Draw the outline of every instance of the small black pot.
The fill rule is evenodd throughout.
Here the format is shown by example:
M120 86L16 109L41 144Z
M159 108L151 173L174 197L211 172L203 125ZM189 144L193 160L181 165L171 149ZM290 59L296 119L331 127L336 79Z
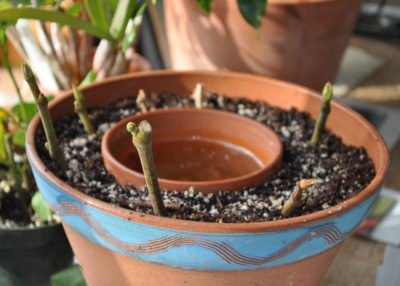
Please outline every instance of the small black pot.
M44 286L51 285L49 277L56 272L65 268L71 265L73 260L73 253L60 223L47 226L32 228L22 227L7 229L0 229L0 285L5 286Z

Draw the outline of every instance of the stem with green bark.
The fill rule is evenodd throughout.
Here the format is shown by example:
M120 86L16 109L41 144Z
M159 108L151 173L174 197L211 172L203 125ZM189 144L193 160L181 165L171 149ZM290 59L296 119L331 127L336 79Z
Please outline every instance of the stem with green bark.
M282 216L286 217L290 215L295 209L303 205L304 200L303 195L303 191L308 188L315 184L321 182L317 179L304 179L298 182L297 183L295 189L289 198L285 203L283 207L281 212Z
M26 196L23 190L21 182L21 178L20 178L14 158L14 153L12 147L12 137L10 133L6 132L3 136L4 136L4 141L7 158L9 162L9 168L13 182L14 187L18 194L23 205L26 206Z
M49 148L49 152L51 159L55 160L64 173L67 169L67 164L64 155L59 146L50 114L48 108L48 101L46 97L41 93L39 89L35 78L31 69L28 64L24 63L22 65L23 72L26 81L29 85L31 90L37 107L39 112Z
M73 92L75 101L74 102L74 110L78 115L87 133L92 135L95 134L95 130L92 123L88 117L88 113L86 108L85 99L82 93L77 89L75 85L72 85Z
M328 115L330 112L330 102L333 96L332 84L331 86L330 82L326 83L323 89L322 93L321 110L318 118L316 122L312 137L310 141L310 142L314 147L316 146L325 127L325 125Z
M127 124L127 129L132 135L132 141L138 152L142 167L147 186L149 193L152 205L155 215L166 216L166 210L163 202L157 177L154 162L152 150L152 128L150 124L146 121L141 121L138 128L132 121Z

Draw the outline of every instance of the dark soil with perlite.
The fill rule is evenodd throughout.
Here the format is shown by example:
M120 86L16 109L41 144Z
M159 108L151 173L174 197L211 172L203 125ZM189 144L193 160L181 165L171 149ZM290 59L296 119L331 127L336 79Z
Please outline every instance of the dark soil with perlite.
M299 216L331 207L354 196L362 190L371 182L375 175L374 165L364 149L344 145L340 139L328 131L323 133L317 147L311 146L310 141L315 122L311 119L309 114L295 110L283 110L260 101L254 102L241 98L233 98L207 93L203 100L203 107L231 111L254 119L271 127L280 137L284 147L283 160L281 168L270 181L259 187L245 188L235 191L222 191L206 195L191 188L184 191L161 191L170 217L187 220L225 223L265 221L282 219L281 211L284 203L290 196L297 182L302 179L313 178L320 179L320 183L305 190L306 197L304 205L293 212L290 216ZM135 211L152 214L147 188L136 189L132 186L121 187L104 167L101 154L101 136L114 124L122 119L139 112L135 98L127 98L113 103L107 108L93 108L89 110L89 115L100 135L96 136L87 135L76 114L70 114L55 122L56 132L69 166L67 173L62 175L48 156L44 146L45 138L41 130L36 138L36 144L40 156L51 171L75 188L97 199ZM148 95L145 102L148 110L173 107L194 108L194 103L191 98L167 93Z

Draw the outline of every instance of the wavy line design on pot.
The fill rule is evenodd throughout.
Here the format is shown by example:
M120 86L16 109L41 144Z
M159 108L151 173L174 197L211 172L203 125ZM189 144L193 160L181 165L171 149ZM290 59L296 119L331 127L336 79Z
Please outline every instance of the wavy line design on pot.
M332 223L327 223L313 228L313 230L301 236L292 242L278 250L264 257L253 257L244 255L236 250L226 242L218 242L196 235L185 235L181 234L166 236L141 243L131 243L122 241L105 229L94 219L77 204L73 202L62 201L57 205L52 205L55 212L61 216L75 216L79 217L101 238L108 243L121 250L133 253L153 255L166 252L171 249L179 247L190 246L199 247L211 251L227 263L241 265L260 265L271 262L286 256L292 253L306 242L318 238L322 238L330 245L334 245L340 242L350 234L358 224L349 231L343 232Z

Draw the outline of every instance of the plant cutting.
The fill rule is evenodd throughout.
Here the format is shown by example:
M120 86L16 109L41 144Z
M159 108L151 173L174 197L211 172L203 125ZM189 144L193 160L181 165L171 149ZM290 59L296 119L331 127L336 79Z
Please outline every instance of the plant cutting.
M258 1L232 1L228 0L216 1L197 1L173 0L166 0L164 4L165 25L171 64L171 68L182 70L228 70L242 72L253 73L301 84L317 90L321 90L326 81L334 81L343 54L353 30L362 0L269 0L267 5L265 0Z
M316 148L310 142L315 122L320 110L321 95L311 90L291 84L252 75L215 72L154 72L110 79L81 88L88 108L88 114L98 135L88 135L78 117L73 114L73 92L53 100L49 108L61 146L66 155L68 170L64 174L52 163L44 146L45 139L38 116L33 120L28 129L27 144L28 156L37 181L45 199L60 217L88 284L155 285L162 283L166 285L269 285L317 285L343 242L361 222L375 199L386 175L388 164L388 153L382 138L367 121L348 108L335 101L331 101L331 112ZM281 167L261 185L244 186L231 190L197 191L196 186L166 191L161 184L164 175L159 174L160 194L166 209L166 217L154 216L145 182L131 185L117 184L123 175L112 176L104 166L101 154L101 142L120 122L131 115L150 116L146 119L152 125L153 147L156 170L158 166L157 143L170 133L175 134L191 120L176 120L176 130L158 128L157 122L151 119L152 114L173 113L177 108L194 112L207 112L208 108L221 109L272 129L283 143L283 157ZM303 190L306 200L286 217L281 214L282 208L295 189L297 183L304 179L318 179L319 183ZM193 88L199 82L203 83L202 109L197 109L191 96ZM249 123L229 133L239 135L231 143L249 142L238 138L253 125ZM147 93L142 103L149 112L143 113L136 99L140 89ZM129 155L128 148L118 144L117 133L113 139L117 149ZM124 122L121 131L128 140L130 150L134 149ZM234 147L248 155L256 153ZM217 134L225 129L217 128L210 133ZM168 153L172 164L176 155ZM159 120L169 126L165 117ZM196 117L197 126L202 125L200 119ZM162 144L168 144L173 135ZM228 163L232 168L238 164Z
M136 38L136 28L147 5L147 1L96 1L32 1L30 5L20 5L16 8L13 1L3 1L0 10L0 17L7 27L7 35L23 59L31 64L35 71L42 86L50 91L67 90L73 85L90 82L118 74L151 69L149 63L134 51L133 44ZM99 44L96 39L100 40ZM31 19L30 23L27 19Z
M0 106L0 250L0 285L50 285L49 275L72 264L73 254L59 220L49 207L38 190L25 153L25 138L27 126L37 111L34 103L24 101L9 62L5 30L0 28L0 41L2 52L0 63L5 67L13 81L20 102L9 110Z

